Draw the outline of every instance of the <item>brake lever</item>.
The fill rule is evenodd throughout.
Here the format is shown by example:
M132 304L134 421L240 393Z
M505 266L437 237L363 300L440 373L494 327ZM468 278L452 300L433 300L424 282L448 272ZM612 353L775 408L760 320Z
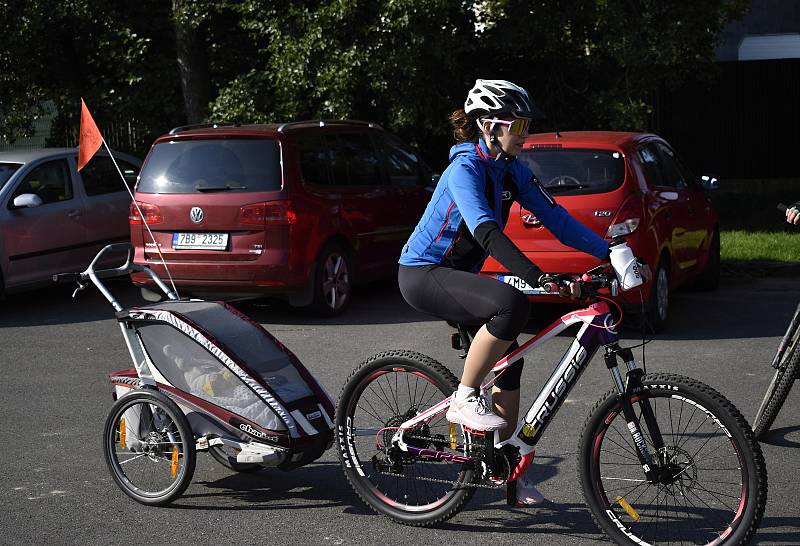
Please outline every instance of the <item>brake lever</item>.
M71 298L75 299L78 293L83 290L88 286L88 283L83 283L79 281L77 282L78 286L74 291Z

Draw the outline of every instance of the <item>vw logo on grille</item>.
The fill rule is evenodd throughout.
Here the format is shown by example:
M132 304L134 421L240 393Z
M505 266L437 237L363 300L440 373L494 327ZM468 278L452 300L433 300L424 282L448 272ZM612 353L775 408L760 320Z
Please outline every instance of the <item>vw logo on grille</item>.
M192 222L199 223L203 221L204 217L204 211L199 207L193 207L190 211L189 215Z

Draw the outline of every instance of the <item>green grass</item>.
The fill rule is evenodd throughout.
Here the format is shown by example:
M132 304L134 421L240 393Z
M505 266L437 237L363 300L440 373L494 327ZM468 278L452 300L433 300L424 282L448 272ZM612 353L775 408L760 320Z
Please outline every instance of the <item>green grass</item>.
M721 260L754 261L800 262L800 229L795 232L748 231L737 230L731 231L721 231Z

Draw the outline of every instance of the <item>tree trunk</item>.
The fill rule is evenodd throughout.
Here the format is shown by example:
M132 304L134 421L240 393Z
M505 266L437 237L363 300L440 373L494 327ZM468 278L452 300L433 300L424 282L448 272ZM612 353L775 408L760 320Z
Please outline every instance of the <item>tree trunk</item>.
M205 21L196 27L185 23L179 15L186 0L172 0L172 4L176 42L176 53L184 102L187 123L191 124L203 122L206 118L208 105L211 99L211 90L208 59L205 41Z

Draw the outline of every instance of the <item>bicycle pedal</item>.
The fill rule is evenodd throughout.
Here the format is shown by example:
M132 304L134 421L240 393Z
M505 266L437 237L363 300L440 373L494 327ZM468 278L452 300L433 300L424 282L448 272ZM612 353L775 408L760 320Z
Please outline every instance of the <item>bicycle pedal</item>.
M485 437L486 435L486 431L478 430L470 428L471 427L464 426L464 430L465 432L474 436Z

